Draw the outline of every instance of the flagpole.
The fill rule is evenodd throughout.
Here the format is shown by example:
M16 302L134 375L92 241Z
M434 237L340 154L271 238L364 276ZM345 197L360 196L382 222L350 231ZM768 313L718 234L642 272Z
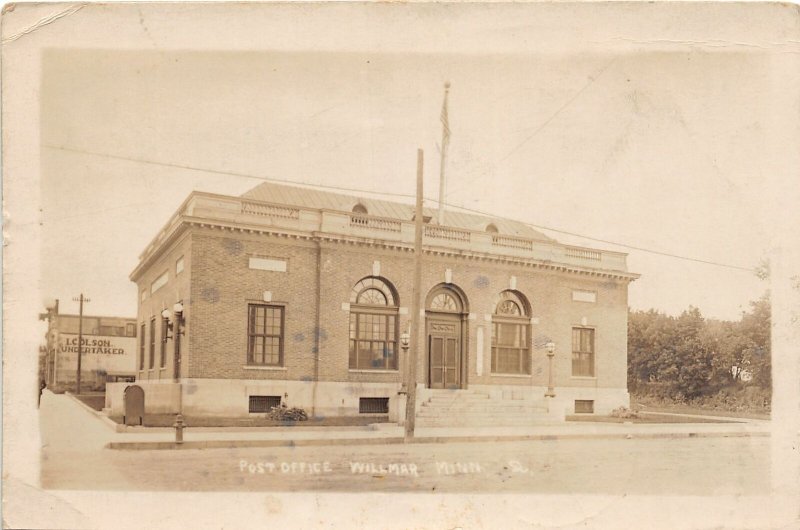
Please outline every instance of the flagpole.
M449 141L450 132L447 106L450 83L446 82L444 85L445 91L443 104L441 113L442 131L441 157L440 166L440 177L439 204L437 220L439 225L444 225L445 192L446 186L445 171L446 153Z

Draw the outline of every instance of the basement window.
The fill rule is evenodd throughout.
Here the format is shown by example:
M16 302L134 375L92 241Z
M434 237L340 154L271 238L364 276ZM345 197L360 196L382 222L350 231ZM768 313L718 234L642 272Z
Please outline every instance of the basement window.
M374 397L372 398L359 398L359 413L375 413L388 414L389 410L389 397Z
M575 400L575 404L574 406L576 414L581 413L594 413L594 400Z
M281 396L269 396L251 395L249 398L249 413L267 413L274 407L279 407L281 404Z

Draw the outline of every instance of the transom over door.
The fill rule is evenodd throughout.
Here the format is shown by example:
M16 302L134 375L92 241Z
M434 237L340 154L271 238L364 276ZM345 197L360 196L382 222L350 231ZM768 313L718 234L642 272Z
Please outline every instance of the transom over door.
M431 323L428 338L429 364L429 376L430 388L451 389L460 387L460 343L458 330L459 326L455 323Z

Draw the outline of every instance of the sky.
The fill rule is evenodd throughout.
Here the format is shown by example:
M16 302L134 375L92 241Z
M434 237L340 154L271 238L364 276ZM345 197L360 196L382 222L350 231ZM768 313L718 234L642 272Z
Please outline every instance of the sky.
M760 191L765 184L763 119L770 82L766 66L750 53L687 51L627 53L391 53L387 52L96 50L53 49L43 54L41 96L42 293L60 300L63 313L78 310L72 298L82 292L91 298L87 314L136 315L136 286L127 279L143 249L193 189L237 196L265 179L414 195L417 147L425 150L425 197L438 199L440 120L444 81L450 81L449 110L451 135L446 166L448 203L534 224L546 234L564 243L629 252L628 269L643 275L629 286L629 306L678 314L692 304L711 318L737 319L767 288L750 270L768 255L771 242ZM591 238L738 267L699 263L600 242Z

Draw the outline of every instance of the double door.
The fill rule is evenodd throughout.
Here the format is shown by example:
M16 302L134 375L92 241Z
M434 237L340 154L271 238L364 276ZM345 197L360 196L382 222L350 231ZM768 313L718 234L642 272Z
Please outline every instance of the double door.
M429 319L428 324L428 350L429 370L428 379L430 388L443 389L452 389L461 388L461 369L462 365L461 344L461 324L460 320Z

